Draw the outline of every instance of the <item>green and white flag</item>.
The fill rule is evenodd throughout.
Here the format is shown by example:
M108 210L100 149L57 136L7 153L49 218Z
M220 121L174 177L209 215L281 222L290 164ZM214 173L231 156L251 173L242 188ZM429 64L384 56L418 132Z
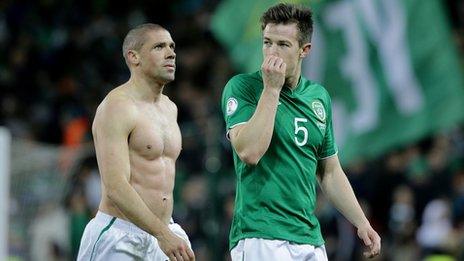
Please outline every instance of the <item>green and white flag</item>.
M464 73L459 60L459 54L452 40L449 25L440 0L314 0L309 2L315 16L315 32L312 39L312 49L310 55L303 63L303 73L307 78L322 83L328 90L332 97L335 133L341 159L346 162L359 158L371 158L382 154L394 148L414 141L434 132L452 127L464 121ZM259 17L268 8L279 1L270 1L227 0L223 2L218 8L213 18L212 28L218 39L228 48L232 59L239 70L245 72L251 72L260 68L262 59ZM309 4L308 1L285 1L300 4Z

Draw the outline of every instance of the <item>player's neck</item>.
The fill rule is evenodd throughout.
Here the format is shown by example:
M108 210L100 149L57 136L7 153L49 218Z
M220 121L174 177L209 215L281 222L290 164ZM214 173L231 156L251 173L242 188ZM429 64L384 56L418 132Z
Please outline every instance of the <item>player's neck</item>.
M299 67L292 76L290 76L287 78L286 79L285 84L288 88L292 90L296 89L297 85L298 85L301 73L301 68Z
M149 102L155 102L159 100L162 94L163 89L165 85L152 79L150 79L143 77L131 77L129 80L129 84L135 92L136 96L140 99Z

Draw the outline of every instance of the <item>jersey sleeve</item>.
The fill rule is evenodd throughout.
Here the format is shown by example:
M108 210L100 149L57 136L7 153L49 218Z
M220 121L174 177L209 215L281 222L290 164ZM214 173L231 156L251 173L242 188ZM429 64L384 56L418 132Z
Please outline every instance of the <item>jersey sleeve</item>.
M223 91L221 106L226 125L227 132L232 128L240 124L246 123L250 119L254 113L257 105L257 101L252 88L250 81L243 75L239 75L232 78L226 85Z
M335 155L338 153L338 149L336 145L334 136L332 120L332 114L331 101L329 95L327 94L326 104L327 118L327 123L325 135L321 146L318 152L318 159L321 160Z

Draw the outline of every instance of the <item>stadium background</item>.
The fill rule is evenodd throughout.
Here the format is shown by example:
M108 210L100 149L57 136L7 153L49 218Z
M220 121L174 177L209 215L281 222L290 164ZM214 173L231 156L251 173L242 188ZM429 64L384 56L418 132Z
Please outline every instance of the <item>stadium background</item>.
M82 229L94 213L99 201L99 179L89 128L97 105L108 91L127 80L129 75L121 53L121 42L130 27L145 22L159 23L169 29L177 45L177 79L164 90L179 106L179 122L183 137L183 149L177 165L174 218L188 232L198 260L228 260L227 239L233 207L235 182L229 144L224 135L224 125L219 104L222 87L233 74L255 70L260 58L258 15L276 1L191 0L163 2L153 1L120 1L116 4L109 1L0 1L0 125L6 127L12 135L9 209L0 209L1 214L8 215L8 260L75 260ZM383 251L378 260L419 260L427 257L442 260L464 259L464 92L463 74L464 28L464 2L455 0L378 0L372 1L310 0L316 16L316 40L326 51L314 51L304 66L304 73L322 81L339 105L335 125L345 170L371 222L383 237ZM317 213L320 218L330 260L358 260L361 249L354 230L320 194ZM410 81L423 93L401 92L396 98L392 86ZM363 103L374 88L378 88L376 106ZM397 60L406 61L407 66L398 71L389 72ZM372 75L372 79L358 79L352 66L364 71L361 75ZM399 33L387 26L403 20L400 28ZM377 7L373 17L366 14L372 6ZM353 48L352 35L361 35ZM358 62L350 67L347 56ZM404 45L394 36L404 36ZM366 88L358 91L356 82ZM416 104L416 109L408 110L410 104ZM374 111L377 115L365 114Z

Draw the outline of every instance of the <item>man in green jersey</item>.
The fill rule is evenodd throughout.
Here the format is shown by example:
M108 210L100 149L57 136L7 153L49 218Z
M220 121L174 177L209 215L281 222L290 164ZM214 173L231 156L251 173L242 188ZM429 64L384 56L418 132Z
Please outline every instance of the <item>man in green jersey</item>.
M318 182L328 198L357 229L357 234L367 247L365 255L370 258L380 253L380 237L371 226L360 207L347 178L340 165L333 136L331 102L329 95L322 86L308 80L301 76L301 60L308 55L311 47L310 39L312 31L312 15L309 9L287 4L278 4L265 12L261 18L263 34L263 53L264 59L260 70L254 73L237 75L228 82L223 92L222 107L228 134L232 144L237 181L235 207L230 236L230 245L232 260L328 260L319 223L314 213L316 201L316 183Z

